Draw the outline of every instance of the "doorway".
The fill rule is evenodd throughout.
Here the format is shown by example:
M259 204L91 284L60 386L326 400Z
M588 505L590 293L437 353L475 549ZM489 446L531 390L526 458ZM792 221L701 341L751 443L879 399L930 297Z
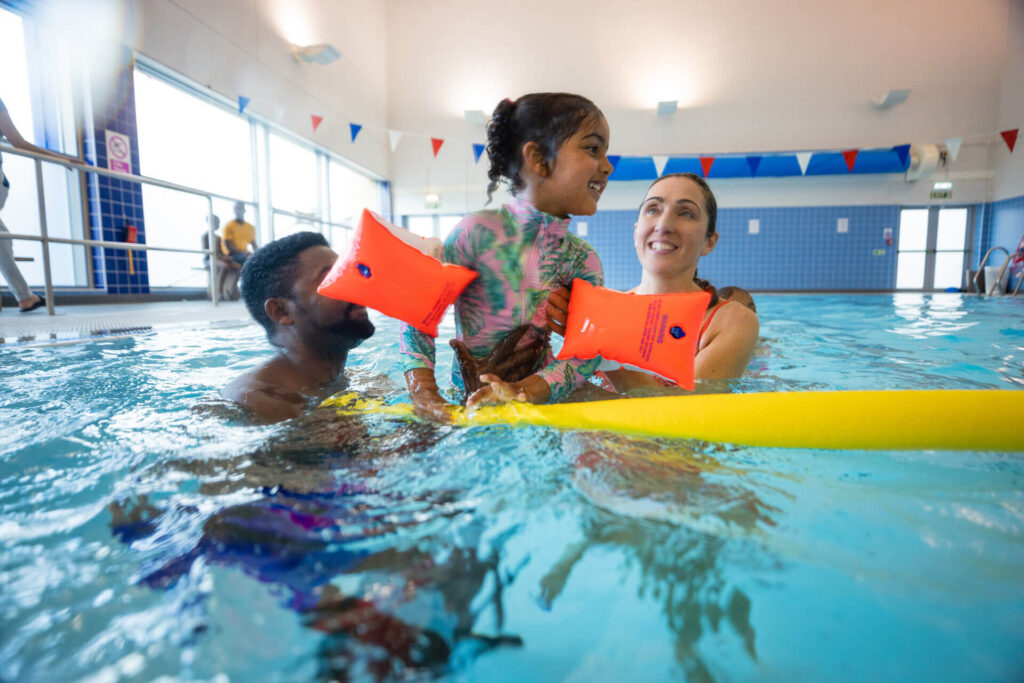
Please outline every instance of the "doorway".
M935 292L945 291L950 288L962 288L972 210L968 207L931 207L925 208L901 209L897 261L896 289Z

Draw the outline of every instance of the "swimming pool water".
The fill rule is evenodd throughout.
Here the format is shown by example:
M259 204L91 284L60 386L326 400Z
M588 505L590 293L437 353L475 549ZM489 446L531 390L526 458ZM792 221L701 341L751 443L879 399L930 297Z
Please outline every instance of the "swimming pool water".
M220 386L267 355L268 346L256 326L186 330L69 346L0 349L0 680L275 680L449 678L457 680L1019 680L1024 673L1024 453L918 451L869 452L755 448L530 428L447 428L383 418L340 418L323 409L291 424L254 428L212 400ZM935 295L758 296L762 338L747 379L705 390L762 391L840 389L975 388L1024 389L1024 300ZM378 334L349 359L354 387L400 401L396 324L378 318ZM1006 429L1019 429L1020 416L1006 415Z

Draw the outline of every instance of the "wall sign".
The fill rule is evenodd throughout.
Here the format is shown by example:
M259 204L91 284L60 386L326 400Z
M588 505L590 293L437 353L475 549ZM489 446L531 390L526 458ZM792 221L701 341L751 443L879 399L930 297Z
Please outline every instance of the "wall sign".
M105 130L107 166L109 170L128 174L132 174L131 159L131 142L128 136L109 130Z

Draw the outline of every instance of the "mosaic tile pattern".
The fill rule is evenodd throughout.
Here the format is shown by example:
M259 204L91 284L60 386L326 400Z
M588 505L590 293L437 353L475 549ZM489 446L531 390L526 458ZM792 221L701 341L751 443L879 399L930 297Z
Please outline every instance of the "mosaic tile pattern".
M92 238L110 241L125 241L127 224L134 225L138 230L138 243L145 243L145 223L143 211L141 184L127 180L90 175L88 182L90 224L92 228ZM107 168L106 141L106 129L128 136L132 142L130 155L133 173L140 174L140 168L133 78L129 54L122 68L115 98L104 106L97 106L95 114L95 127L86 140L87 157L100 168ZM95 284L112 294L149 294L147 256L144 251L132 252L130 264L127 250L92 247Z

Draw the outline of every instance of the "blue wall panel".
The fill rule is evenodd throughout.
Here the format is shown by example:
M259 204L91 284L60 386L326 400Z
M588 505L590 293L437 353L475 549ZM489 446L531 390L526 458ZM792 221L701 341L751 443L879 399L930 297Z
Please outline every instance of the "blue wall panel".
M983 257L988 248L1002 246L1012 253L1024 235L1024 195L992 203L986 205L987 222L984 248L978 256L978 260ZM987 265L1002 265L1005 255L1001 252L994 252ZM1010 287L1015 287L1016 280L1011 278Z
M898 239L900 207L893 205L876 206L720 209L718 221L719 241L715 250L701 261L700 275L716 286L735 285L750 289L795 290L891 290L895 287L896 246L887 247L884 242L883 228L892 227ZM605 211L580 219L588 224L587 239L600 254L608 287L624 290L639 284L641 271L636 258L632 238L637 211L633 210ZM757 218L761 224L759 234L748 234L748 222ZM837 233L838 218L848 218L849 232Z

